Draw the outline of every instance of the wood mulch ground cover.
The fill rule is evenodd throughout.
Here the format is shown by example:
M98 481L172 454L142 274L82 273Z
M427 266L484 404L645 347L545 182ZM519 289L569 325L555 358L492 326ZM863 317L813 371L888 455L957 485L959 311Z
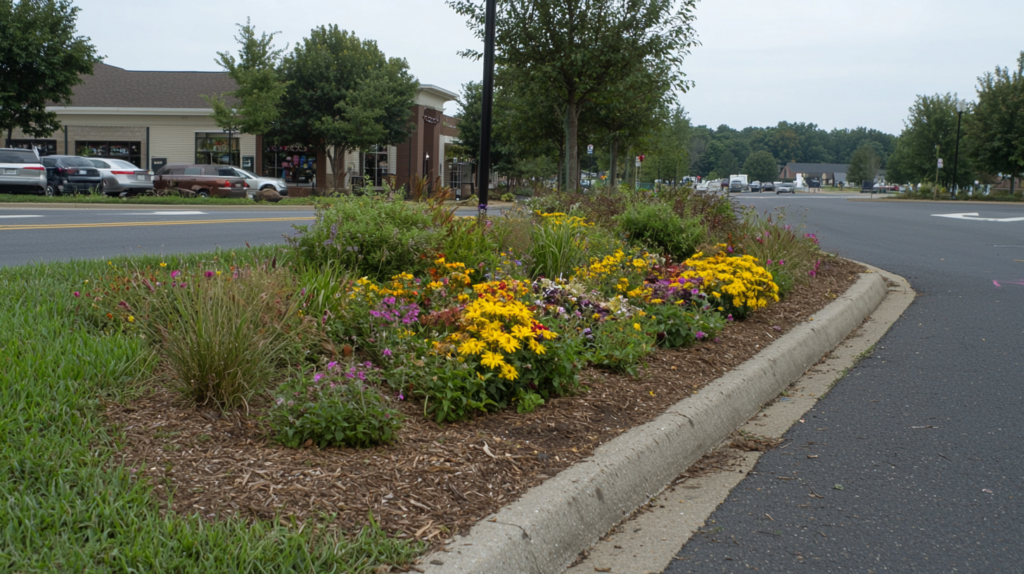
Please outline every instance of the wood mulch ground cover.
M847 260L835 259L823 264L816 279L773 306L727 327L717 340L685 349L655 351L638 378L588 368L580 376L590 390L578 396L554 399L530 415L505 411L442 427L423 417L421 404L401 403L407 422L396 445L365 450L341 448L289 449L272 442L259 404L252 406L248 415L195 407L158 380L143 397L125 404L108 403L105 416L125 436L117 461L152 483L164 509L216 519L225 516L303 521L333 516L334 524L345 532L356 532L372 516L384 529L400 537L416 538L436 545L521 496L526 490L592 454L595 448L631 428L654 419L670 406L742 363L849 289L863 268Z

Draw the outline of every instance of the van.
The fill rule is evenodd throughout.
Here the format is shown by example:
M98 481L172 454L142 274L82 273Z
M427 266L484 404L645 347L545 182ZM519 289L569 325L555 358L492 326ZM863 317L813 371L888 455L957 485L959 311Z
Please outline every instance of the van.
M206 164L170 164L163 167L154 175L153 186L155 190L178 189L195 192L199 197L240 198L249 197L249 186L242 177L221 175L221 170L229 166Z

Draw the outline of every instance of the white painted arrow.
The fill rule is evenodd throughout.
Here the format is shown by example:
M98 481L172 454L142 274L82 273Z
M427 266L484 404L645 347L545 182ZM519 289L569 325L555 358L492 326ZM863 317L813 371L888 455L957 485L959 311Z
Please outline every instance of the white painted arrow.
M1006 222L1011 222L1024 221L1024 217L1006 218L981 218L977 212L972 213L939 214L932 214L932 216L973 221Z

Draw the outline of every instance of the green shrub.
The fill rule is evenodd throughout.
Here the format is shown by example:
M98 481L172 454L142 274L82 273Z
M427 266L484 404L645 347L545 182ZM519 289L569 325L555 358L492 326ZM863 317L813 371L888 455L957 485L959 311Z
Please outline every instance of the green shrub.
M505 230L495 227L491 224L479 225L477 218L460 218L452 220L446 227L441 246L441 252L449 262L460 262L473 269L477 269L480 264L490 262L500 244L500 234Z
M180 389L198 404L212 403L224 407L244 406L253 394L263 389L283 365L302 358L301 337L313 327L302 319L299 300L286 272L247 268L236 272L232 278L208 270L201 275L177 275L172 283L152 288L149 317L140 318L144 327L158 343L161 355L166 359Z
M429 266L431 253L437 251L441 238L441 229L433 223L429 208L423 205L375 196L345 197L331 203L316 203L316 222L310 226L295 226L299 234L288 239L301 259L322 268L332 262L359 275L382 280L404 272L419 274Z
M364 448L392 442L402 425L403 417L372 384L376 372L366 364L343 369L336 363L330 363L325 371L314 375L311 381L301 374L278 387L269 417L278 441L295 449L310 439L320 447L341 446Z
M681 305L669 304L646 306L646 312L653 318L658 335L658 345L667 348L676 348L690 346L701 340L712 339L718 335L724 327L725 321L721 314L712 310L704 310L693 304Z
M587 334L588 347L584 357L596 367L626 373L634 377L638 376L643 359L652 352L656 343L657 325L650 317L635 317L601 322L592 326Z
M515 201L516 196L514 194L510 193L505 193L501 195L501 200L505 202L511 202Z
M659 203L634 203L621 215L616 218L620 230L625 233L631 243L643 245L681 261L694 254L707 235L699 220L695 218L684 219L674 212L670 206Z

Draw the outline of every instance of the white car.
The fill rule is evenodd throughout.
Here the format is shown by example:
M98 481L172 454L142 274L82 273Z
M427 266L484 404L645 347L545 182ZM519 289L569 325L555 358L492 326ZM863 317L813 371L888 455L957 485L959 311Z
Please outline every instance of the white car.
M125 196L140 193L146 193L153 190L153 178L151 172L139 168L130 162L118 159L96 158L85 158L99 170L102 180L99 188L99 192L106 195L118 195Z
M0 148L0 193L28 192L40 194L44 194L47 188L47 172L37 152L33 149Z
M257 176L253 173L246 170L230 166L225 166L220 171L220 175L230 175L225 171L229 170L234 172L235 176L245 179L250 189L250 197L255 195L256 191L269 188L274 190L279 194L287 197L288 189L287 183L282 179Z

